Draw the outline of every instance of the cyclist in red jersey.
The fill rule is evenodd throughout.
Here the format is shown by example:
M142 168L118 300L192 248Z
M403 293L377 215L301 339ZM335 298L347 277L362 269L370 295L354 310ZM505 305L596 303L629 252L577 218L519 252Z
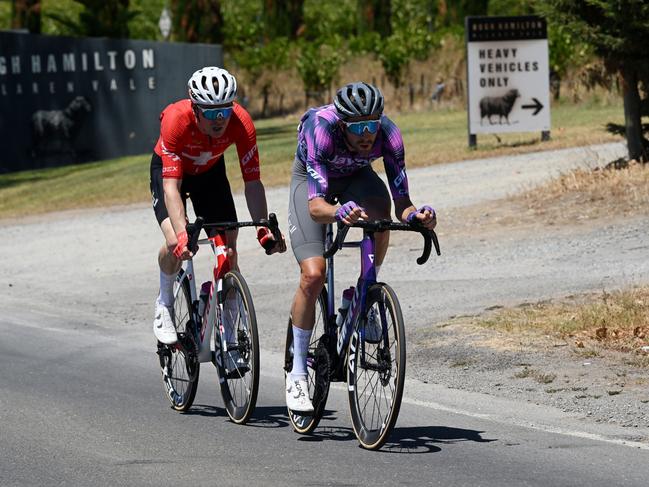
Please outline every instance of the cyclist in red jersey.
M235 102L237 86L235 78L226 70L218 67L205 67L195 72L188 81L189 99L181 100L166 107L160 116L161 123L160 134L152 159L150 184L155 214L165 239L158 255L160 270L160 292L155 304L154 334L161 343L172 344L178 340L173 322L173 285L182 261L193 256L187 247L186 216L185 206L187 197L191 199L195 213L209 222L222 221L237 221L237 214L226 173L223 153L232 144L236 145L242 177L245 183L245 195L249 211L254 220L267 218L267 206L264 187L260 179L259 162L255 128L250 116L245 109ZM276 242L268 229L259 227L257 237L263 247L272 249L270 253L286 251L285 241ZM236 231L228 231L227 238L230 248L232 265L236 268Z

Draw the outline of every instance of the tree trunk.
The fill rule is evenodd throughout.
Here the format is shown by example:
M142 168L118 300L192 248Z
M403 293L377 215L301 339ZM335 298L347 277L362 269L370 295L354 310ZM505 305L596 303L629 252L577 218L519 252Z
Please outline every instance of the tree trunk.
M644 152L641 121L641 110L640 97L638 87L638 73L636 69L628 64L621 66L622 85L624 108L626 137L629 156L629 159L641 160L645 160L646 156Z
M357 3L357 30L359 34L370 32L378 32L382 38L388 37L391 33L391 0L359 0Z
M266 41L272 40L278 37L287 37L291 39L295 39L303 23L303 8L304 0L264 0L263 5L263 13L266 23Z
M41 0L14 0L13 3L11 24L11 28L16 29L26 29L31 33L36 34L40 34L41 30Z

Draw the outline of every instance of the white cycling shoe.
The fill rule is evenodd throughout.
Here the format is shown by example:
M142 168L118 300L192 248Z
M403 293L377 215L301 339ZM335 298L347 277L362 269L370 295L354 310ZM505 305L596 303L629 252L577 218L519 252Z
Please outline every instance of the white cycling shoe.
M365 341L369 343L379 343L382 339L382 327L380 318L377 319L375 308L371 308L368 313L367 317L367 321L365 327Z
M298 379L292 379L290 372L286 377L286 401L288 409L297 413L313 413L314 409L308 394L308 385L307 380L302 378Z
M178 339L172 316L172 310L156 300L155 309L155 317L153 323L153 329L155 337L162 343L170 345L176 343Z

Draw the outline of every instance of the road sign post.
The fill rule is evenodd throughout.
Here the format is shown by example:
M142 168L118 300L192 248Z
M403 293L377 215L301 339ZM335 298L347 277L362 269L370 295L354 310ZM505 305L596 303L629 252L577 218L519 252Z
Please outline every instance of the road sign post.
M527 132L540 131L542 140L550 140L550 101L547 26L543 18L535 16L515 17L466 17L465 22L465 34L467 58L467 92L468 145L471 149L477 145L477 133Z

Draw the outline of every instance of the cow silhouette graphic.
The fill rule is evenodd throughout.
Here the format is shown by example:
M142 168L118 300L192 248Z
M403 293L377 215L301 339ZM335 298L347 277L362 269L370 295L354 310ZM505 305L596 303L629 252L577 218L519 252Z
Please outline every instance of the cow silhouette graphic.
M62 110L38 110L32 115L33 155L38 157L62 155L75 158L74 140L86 115L92 111L91 105L85 97L77 96Z
M520 95L517 89L511 89L501 96L495 97L483 97L479 102L481 122L481 126L486 116L490 124L495 124L491 117L494 115L498 115L498 124L502 124L503 117L508 125L510 123L508 117L516 100Z

